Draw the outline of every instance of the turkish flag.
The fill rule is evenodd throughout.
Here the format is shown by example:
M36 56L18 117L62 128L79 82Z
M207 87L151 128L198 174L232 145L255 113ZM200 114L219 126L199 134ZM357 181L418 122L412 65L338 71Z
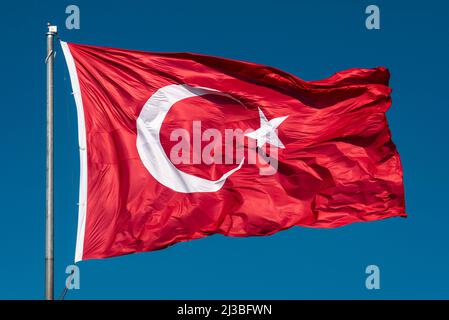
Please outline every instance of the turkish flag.
M327 79L307 82L280 70L257 64L189 53L154 53L74 44L61 42L68 66L78 113L81 174L76 261L161 249L179 242L200 238L217 233L230 236L255 236L268 235L293 226L331 228L354 222L376 220L396 216L406 216L400 158L392 141L385 113L390 106L389 72L386 68L352 69L337 73Z

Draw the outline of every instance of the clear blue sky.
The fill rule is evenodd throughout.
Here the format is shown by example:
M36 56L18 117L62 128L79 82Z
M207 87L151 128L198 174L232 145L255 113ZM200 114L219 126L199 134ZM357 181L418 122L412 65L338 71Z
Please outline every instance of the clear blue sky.
M182 298L190 299L237 298L367 298L449 298L449 211L447 203L449 187L448 160L449 155L448 130L449 103L448 96L449 53L448 24L449 4L443 1L265 1L130 1L74 1L81 9L81 30L66 30L65 25L67 1L3 1L0 8L0 28L2 32L1 69L1 166L0 298L42 298L44 289L45 133L45 33L47 20L59 25L61 37L64 41L152 51L189 51L251 61L280 68L307 80L320 79L345 68L387 66L392 73L393 103L388 118L404 167L407 211L410 217L355 224L332 230L295 228L268 237L246 238L229 238L219 235L176 245L164 250L109 259L81 262L81 290L68 292L67 299L103 298L147 299ZM59 45L55 66L55 288L57 296L64 287L65 267L73 262L76 231L79 164L75 106L65 63ZM365 27L365 6L375 3L381 8L381 31L368 31ZM375 264L381 268L381 289L376 291L365 290L365 266Z

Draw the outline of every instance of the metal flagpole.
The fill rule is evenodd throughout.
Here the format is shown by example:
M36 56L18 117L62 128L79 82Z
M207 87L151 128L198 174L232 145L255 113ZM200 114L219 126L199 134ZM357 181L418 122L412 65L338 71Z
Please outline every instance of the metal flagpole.
M46 230L45 253L45 300L54 300L54 267L53 246L54 242L53 227L53 78L54 56L54 37L57 33L57 27L48 24L48 32L46 33L47 43L46 70L47 77L46 88L47 95L46 102L46 186Z

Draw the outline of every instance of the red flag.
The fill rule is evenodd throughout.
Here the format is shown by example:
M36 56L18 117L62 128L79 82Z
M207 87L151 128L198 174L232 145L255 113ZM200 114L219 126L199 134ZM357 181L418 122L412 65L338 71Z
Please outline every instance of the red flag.
M402 171L399 156L392 141L385 114L391 103L388 70L382 67L371 69L352 69L338 73L324 80L307 82L280 70L262 65L190 53L154 53L62 43L77 104L81 166L81 176L76 261L161 249L178 242L200 238L216 233L232 236L268 235L293 226L335 227L358 221L370 221L396 216L405 216Z

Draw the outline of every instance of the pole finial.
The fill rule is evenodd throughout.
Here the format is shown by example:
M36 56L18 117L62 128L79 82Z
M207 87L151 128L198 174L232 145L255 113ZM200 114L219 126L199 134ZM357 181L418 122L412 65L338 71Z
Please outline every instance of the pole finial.
M57 27L56 25L52 25L49 21L47 24L48 29L48 33L46 34L53 34L51 35L57 34Z

